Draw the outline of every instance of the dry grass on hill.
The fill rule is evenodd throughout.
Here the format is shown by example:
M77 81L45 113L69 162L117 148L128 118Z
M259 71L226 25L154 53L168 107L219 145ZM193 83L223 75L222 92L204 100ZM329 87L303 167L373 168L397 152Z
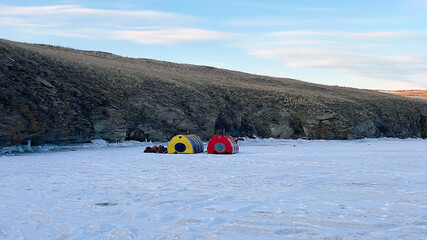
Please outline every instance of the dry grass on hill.
M422 99L427 100L427 90L397 90L393 91L381 91L384 92L401 96L409 97L414 98Z

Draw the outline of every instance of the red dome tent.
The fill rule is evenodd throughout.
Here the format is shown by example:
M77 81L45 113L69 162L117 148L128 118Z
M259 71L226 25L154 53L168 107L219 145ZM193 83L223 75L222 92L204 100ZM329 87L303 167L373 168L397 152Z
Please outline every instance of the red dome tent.
M239 147L237 143L234 138L229 135L215 135L208 143L207 150L208 154L233 154L238 152L239 151Z

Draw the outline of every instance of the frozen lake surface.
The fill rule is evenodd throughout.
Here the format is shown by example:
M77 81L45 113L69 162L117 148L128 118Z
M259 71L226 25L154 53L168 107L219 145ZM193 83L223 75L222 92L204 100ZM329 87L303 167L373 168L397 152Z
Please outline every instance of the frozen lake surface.
M157 154L143 153L144 145L121 147L89 147L42 153L32 153L0 157L0 239L427 239L427 140L417 139L371 139L367 140L337 141L278 140L248 140L241 143L241 153L234 155L217 155L199 154L195 155Z

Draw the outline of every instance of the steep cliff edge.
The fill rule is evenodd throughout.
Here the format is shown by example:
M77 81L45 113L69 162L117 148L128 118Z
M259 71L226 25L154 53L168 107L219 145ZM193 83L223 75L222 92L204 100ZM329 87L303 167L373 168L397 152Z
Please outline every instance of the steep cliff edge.
M79 143L101 138L109 141L142 140L166 141L175 134L188 132L195 133L206 139L223 130L235 136L250 136L281 138L344 139L383 137L427 137L427 102L373 91L312 84L290 79L261 76L203 66L178 64L147 59L130 59L102 52L90 52L51 46L18 43L0 39L0 147L30 142L36 145L51 143Z

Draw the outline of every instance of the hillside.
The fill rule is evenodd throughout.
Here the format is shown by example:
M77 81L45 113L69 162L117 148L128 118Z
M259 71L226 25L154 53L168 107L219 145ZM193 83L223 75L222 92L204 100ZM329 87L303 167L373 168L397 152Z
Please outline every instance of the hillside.
M166 141L177 133L196 133L206 140L214 134L223 130L234 136L250 136L281 138L342 139L385 137L427 137L427 102L374 91L313 84L295 80L255 75L204 66L178 64L147 59L126 58L102 52L91 52L44 45L23 44L0 39L0 147L15 144L26 144L29 139L35 145L50 143L79 143L101 138L109 141L138 140Z
M391 90L387 91L381 91L384 92L397 95L409 97L414 98L422 99L427 100L427 90Z

